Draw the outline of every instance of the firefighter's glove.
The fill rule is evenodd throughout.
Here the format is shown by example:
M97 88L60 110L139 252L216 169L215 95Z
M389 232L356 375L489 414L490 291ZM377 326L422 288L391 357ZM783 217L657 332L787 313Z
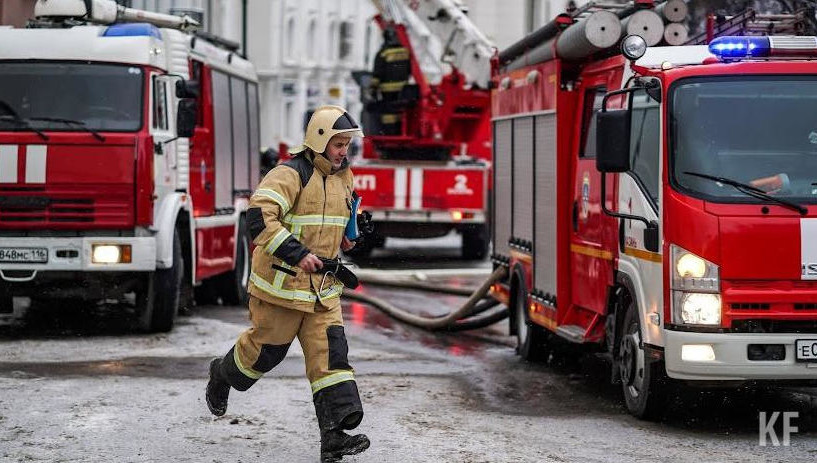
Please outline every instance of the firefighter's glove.
M374 226L372 222L372 217L371 213L367 211L363 211L357 215L356 219L358 228L359 236L355 241L359 244L374 233Z

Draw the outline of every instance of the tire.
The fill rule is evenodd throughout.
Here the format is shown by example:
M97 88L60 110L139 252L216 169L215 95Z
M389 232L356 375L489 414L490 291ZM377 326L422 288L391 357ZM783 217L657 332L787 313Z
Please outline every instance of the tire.
M546 360L549 355L547 343L547 334L542 327L531 322L528 317L527 310L527 299L522 283L516 285L516 289L515 296L513 301L514 311L513 323L515 323L515 331L517 339L517 354L521 356L523 360L531 362L538 362Z
M489 250L490 237L487 225L481 224L466 227L462 231L462 257L467 260L482 260L487 257Z
M248 285L251 268L250 239L249 235L247 231L245 218L242 216L239 222L237 236L237 241L235 268L229 272L218 276L214 281L217 292L221 297L224 305L237 305L244 306L248 301Z
M667 400L668 379L665 373L663 361L654 361L648 362L641 344L641 335L639 319L635 302L631 300L628 304L621 307L627 307L623 322L622 336L619 340L617 366L620 376L625 403L629 413L638 418L649 420L654 420L660 417L663 413Z
M158 269L147 277L141 291L137 293L137 307L140 313L139 325L142 330L148 332L169 332L172 328L178 313L184 269L181 241L178 230L175 230L173 240L173 263L171 267L166 269Z

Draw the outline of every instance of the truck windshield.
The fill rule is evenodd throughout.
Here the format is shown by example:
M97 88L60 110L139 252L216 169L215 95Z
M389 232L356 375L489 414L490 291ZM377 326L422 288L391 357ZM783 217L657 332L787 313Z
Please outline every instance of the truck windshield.
M123 65L74 63L32 62L0 62L0 100L8 106L0 105L0 115L13 111L15 117L28 121L28 128L7 118L0 120L0 130L6 131L21 130L78 131L77 124L66 124L55 119L78 121L90 130L109 131L137 131L142 125L143 72L140 68Z
M776 197L800 204L817 204L817 93L817 77L742 76L741 77L689 79L677 84L671 94L670 160L672 185L696 197L716 202L762 202L759 198L748 196L728 185L685 173L690 172L731 179L751 186Z

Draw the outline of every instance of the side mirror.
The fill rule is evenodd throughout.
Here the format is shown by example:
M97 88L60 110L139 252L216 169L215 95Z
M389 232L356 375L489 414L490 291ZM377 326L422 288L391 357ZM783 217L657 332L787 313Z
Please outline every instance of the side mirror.
M200 93L199 88L200 88L199 81L195 80L188 80L178 79L175 85L176 97L181 99L190 98L194 99L198 97Z
M659 230L658 225L654 220L644 229L643 233L644 243L645 249L651 252L659 252L660 243L659 242Z
M597 148L596 167L598 171L605 173L618 173L630 171L630 134L631 112L625 109L619 110L598 111L597 116L597 139L596 144Z
M176 121L177 129L177 137L186 137L188 138L193 136L197 118L197 105L194 99L187 98L179 100Z

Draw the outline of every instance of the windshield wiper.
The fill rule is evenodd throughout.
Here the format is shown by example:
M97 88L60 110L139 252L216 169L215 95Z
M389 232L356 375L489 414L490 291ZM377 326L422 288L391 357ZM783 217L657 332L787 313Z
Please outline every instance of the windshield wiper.
M0 115L0 121L9 121L28 129L34 132L44 140L48 141L49 137L45 133L38 129L32 127L29 121L20 117L16 115Z
M802 215L808 215L808 208L790 201L775 197L756 187L733 180L721 177L708 175L695 172L686 171L684 174L702 178L714 181L731 186L745 194L763 200L781 205L797 211Z
M83 130L89 133L100 142L105 142L105 137L100 134L95 130L87 127L86 123L81 121L70 119L61 118L45 117L30 117L26 120L33 121L37 121L52 122L63 123L67 125L74 125L79 127Z

